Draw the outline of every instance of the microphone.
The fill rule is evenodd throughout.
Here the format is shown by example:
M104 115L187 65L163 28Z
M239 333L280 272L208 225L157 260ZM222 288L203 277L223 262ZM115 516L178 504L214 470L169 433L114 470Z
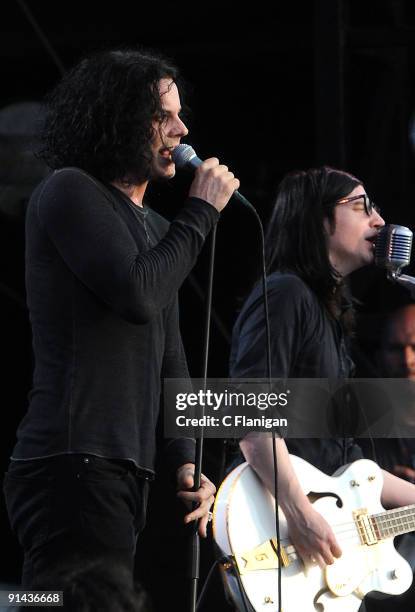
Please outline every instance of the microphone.
M193 147L187 144L178 144L173 150L172 155L173 161L178 169L186 169L194 172L203 162L197 155ZM239 191L235 190L233 195L239 202L252 209L253 206Z
M412 231L402 225L385 225L379 232L376 240L375 255L375 265L386 269L388 278L395 280L400 276L402 268L409 265L411 256L412 238Z

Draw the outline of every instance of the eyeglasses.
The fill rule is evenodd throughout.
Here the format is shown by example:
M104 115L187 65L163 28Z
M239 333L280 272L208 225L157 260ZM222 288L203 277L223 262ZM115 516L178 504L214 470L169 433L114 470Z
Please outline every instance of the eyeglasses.
M354 196L340 199L335 202L336 205L340 204L344 204L362 199L363 199L364 203L364 209L367 216L371 216L372 212L375 211L380 215L380 207L376 206L374 202L370 200L367 194L363 194Z

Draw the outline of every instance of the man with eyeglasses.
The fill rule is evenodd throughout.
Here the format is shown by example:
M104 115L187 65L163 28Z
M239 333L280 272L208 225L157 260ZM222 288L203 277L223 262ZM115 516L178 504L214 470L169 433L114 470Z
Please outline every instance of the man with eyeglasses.
M346 379L353 375L353 364L349 355L348 338L353 327L353 308L347 293L345 281L350 273L373 262L376 236L384 221L366 193L362 182L351 174L326 167L288 174L281 183L268 227L266 241L267 279L271 335L272 378L301 378ZM304 562L316 561L322 568L341 555L341 548L330 526L314 508L302 490L290 462L288 451L303 458L329 475L341 466L362 457L361 449L352 438L340 439L280 439L276 441L278 465L279 502L287 520L292 542ZM231 360L231 376L236 378L265 378L267 374L264 309L261 284L257 283L244 305L234 327ZM264 434L251 432L240 443L241 451L270 491L274 492L272 438ZM387 508L415 503L415 486L385 471L382 501Z

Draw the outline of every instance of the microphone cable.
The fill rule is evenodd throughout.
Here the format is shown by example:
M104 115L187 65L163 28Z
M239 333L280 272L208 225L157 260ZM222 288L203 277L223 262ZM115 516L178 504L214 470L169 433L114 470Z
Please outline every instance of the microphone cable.
M270 391L272 384L271 335L270 331L269 310L267 288L267 279L265 249L265 239L263 225L256 209L241 193L238 198L251 212L257 220L260 235L261 253L261 272L266 338L267 377ZM276 448L276 437L275 430L273 427L272 433L273 470L274 480L275 521L276 541L276 551L278 563L277 570L278 604L278 612L282 612L281 577L281 566L282 562L281 549L279 510L278 463Z
M210 255L208 273L208 285L206 299L206 306L203 348L203 389L206 393L209 356L210 338L210 332L212 313L212 302L214 270L214 264L216 249L216 240L217 224L212 229L210 245ZM191 567L190 608L190 612L196 612L197 608L197 587L199 578L200 558L200 539L198 531L199 520L195 520L193 524L191 538ZM203 456L204 432L204 426L202 426L199 434L196 439L195 462L194 483L193 491L197 491L200 487ZM204 415L204 402L201 408L202 423ZM197 507L197 503L193 503L193 510Z
M265 240L262 222L255 208L239 191L235 191L232 197L236 199L252 212L259 226L261 247L262 265L262 283L266 338L267 373L270 390L272 387L271 345L270 338L270 331L265 254ZM212 306L213 280L213 274L216 240L216 225L212 233L210 256L208 288L206 302L205 335L203 349L203 386L206 393L209 350L210 325ZM278 460L276 450L276 437L274 429L272 435L274 480L275 524L277 544L276 548L278 563L278 612L282 612L281 593L281 560L279 514L278 493ZM199 578L200 553L198 531L198 521L194 522L192 542L192 566L191 612L195 612L197 603L197 582ZM203 163L191 146L184 144L180 144L174 148L172 156L177 168L194 170ZM194 490L198 490L200 482L203 448L204 429L202 425L196 444L196 450L194 484ZM202 406L202 419L204 415L204 406Z
M260 234L261 252L262 283L266 338L267 377L271 388L272 369L269 312L267 292L267 282L265 256L265 241L263 224L255 208L242 194L238 193L238 199L254 216L257 222ZM212 231L208 279L208 286L206 298L206 309L203 351L203 387L206 392L208 366L213 287L214 267L216 244L216 224ZM273 429L272 436L274 485L275 515L275 527L277 544L276 551L278 562L277 572L278 602L278 612L282 612L281 583L281 563L279 510L278 471L278 460L276 450L276 435ZM200 554L200 541L198 533L198 521L195 521L192 531L191 590L191 612L195 612L197 608L197 585L199 578ZM195 492L200 486L201 469L203 455L204 427L202 426L196 441L196 450L194 484ZM202 406L202 418L204 414L204 406Z

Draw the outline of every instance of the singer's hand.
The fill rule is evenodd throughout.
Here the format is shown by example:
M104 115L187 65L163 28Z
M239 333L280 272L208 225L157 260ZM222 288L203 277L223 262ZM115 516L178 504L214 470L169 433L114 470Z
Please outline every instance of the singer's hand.
M192 491L194 483L194 464L189 463L181 466L177 471L177 483L178 495L190 510L194 504L198 504L196 508L185 516L184 522L188 523L196 519L199 520L198 530L201 537L207 537L207 526L209 519L209 512L214 500L214 496L216 489L214 485L207 477L202 474L200 479L201 485L197 492Z
M218 158L209 158L202 163L196 170L194 179L190 187L189 196L199 198L204 200L216 208L219 212L226 206L234 191L238 189L240 185L239 180L235 178L233 173L228 170L227 166L220 165Z

